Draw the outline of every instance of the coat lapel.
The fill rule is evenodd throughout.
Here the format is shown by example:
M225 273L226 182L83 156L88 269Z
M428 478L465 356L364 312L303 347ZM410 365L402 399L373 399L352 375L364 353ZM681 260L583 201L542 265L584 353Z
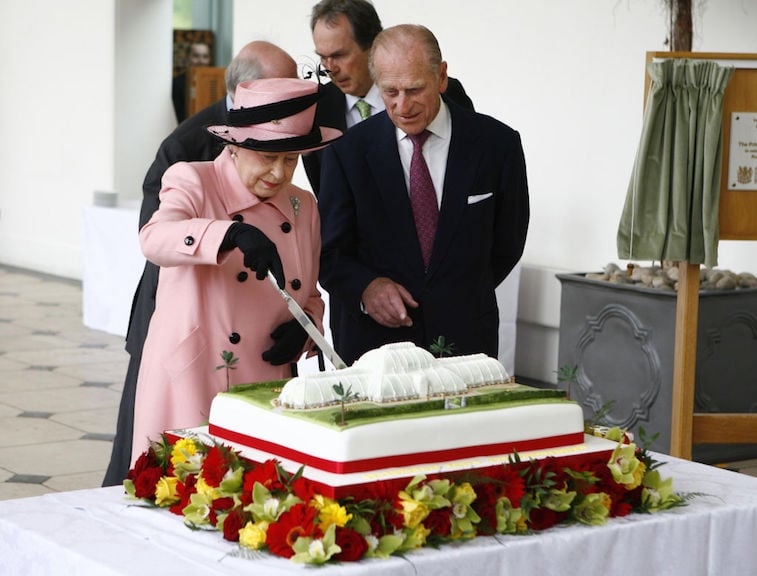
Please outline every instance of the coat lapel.
M444 186L438 224L427 279L431 277L442 261L456 235L467 207L467 199L480 159L474 154L477 135L471 128L471 124L462 117L466 112L452 104L448 104L451 117L451 126L452 132L445 173Z
M388 214L391 228L387 235L404 255L412 269L423 269L421 249L417 237L408 191L398 151L395 128L385 111L375 116L379 125L372 143L367 149L366 162L371 171L372 179L376 184L381 201Z

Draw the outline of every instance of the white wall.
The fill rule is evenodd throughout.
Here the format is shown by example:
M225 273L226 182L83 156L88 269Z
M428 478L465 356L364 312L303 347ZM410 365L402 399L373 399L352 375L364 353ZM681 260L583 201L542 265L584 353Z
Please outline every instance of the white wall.
M645 52L665 50L667 16L663 0L530 0L435 0L374 0L385 27L404 22L424 23L437 34L451 74L462 81L480 112L490 114L518 129L522 135L528 166L533 218L523 259L516 368L519 374L554 381L559 303L557 272L595 270L616 259L615 236L641 127ZM0 5L0 73L4 90L0 94L4 138L0 144L0 262L76 278L82 277L81 209L90 204L93 189L118 189L123 200L138 198L142 179L161 137L170 130L173 123L170 101L170 0L4 0ZM283 46L301 63L315 64L308 19L314 0L280 0L261 9L261 2L234 0L234 52L251 39L269 39ZM752 0L722 0L696 3L694 51L757 53L757 4ZM720 267L757 272L757 247L752 243L723 242L720 248ZM307 184L301 171L296 182Z
M113 147L114 1L82 0L74 2L52 2L48 0L30 0L22 2L3 2L0 6L0 73L2 77L0 99L3 137L0 141L0 262L71 276L81 273L80 266L71 265L81 260L80 223L81 206L90 201L94 189L113 188Z
M91 204L94 190L117 190L125 200L141 198L141 182L162 137L175 126L170 97L172 45L171 26L171 0L4 0L0 5L0 105L3 137L0 142L0 262L72 278L82 278L82 208Z
M116 0L115 71L115 132L114 147L115 169L115 189L122 203L140 202L142 197L142 183L147 169L152 162L160 142L177 125L171 97L171 82L173 63L172 0Z

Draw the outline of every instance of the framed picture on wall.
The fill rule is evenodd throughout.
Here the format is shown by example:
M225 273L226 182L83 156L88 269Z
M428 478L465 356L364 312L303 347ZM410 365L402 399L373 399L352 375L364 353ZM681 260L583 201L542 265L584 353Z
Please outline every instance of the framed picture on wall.
M181 122L189 116L194 110L190 110L190 101L191 95L189 71L202 68L214 67L215 63L214 50L214 33L210 30L175 29L173 41L173 73L172 98L177 121Z

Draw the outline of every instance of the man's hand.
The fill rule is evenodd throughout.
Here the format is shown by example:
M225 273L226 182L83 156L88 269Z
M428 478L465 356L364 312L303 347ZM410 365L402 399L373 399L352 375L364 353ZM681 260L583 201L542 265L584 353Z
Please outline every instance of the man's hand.
M391 328L412 326L412 321L408 314L406 307L417 308L418 304L405 287L385 277L378 277L367 286L362 295L362 300L365 310L377 323Z

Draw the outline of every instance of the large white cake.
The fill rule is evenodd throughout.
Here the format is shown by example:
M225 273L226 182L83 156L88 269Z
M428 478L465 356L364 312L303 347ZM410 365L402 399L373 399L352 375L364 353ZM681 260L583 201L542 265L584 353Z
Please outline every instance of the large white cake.
M259 462L273 457L292 473L304 465L304 475L321 487L327 497L357 496L363 487L378 480L403 482L419 473L432 476L474 469L485 469L506 463L515 451L522 459L549 456L574 458L600 451L611 451L615 443L585 435L581 406L565 399L559 391L530 388L511 381L499 361L480 355L437 359L410 343L388 345L367 353L350 368L295 378L283 384L271 383L243 386L218 395L212 403L207 433L240 451L244 456ZM350 394L343 407L338 388Z

